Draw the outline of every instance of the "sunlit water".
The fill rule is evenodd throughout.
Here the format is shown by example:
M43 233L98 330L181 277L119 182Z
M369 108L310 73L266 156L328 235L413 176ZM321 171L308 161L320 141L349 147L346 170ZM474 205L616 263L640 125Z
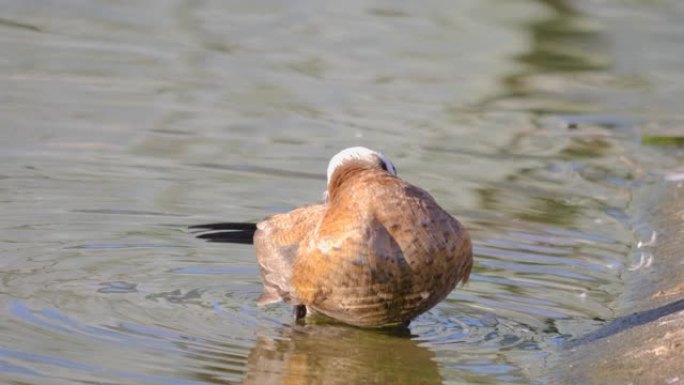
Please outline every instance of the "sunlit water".
M633 244L649 237L649 227L635 221L634 193L668 163L667 156L638 144L641 132L676 129L684 120L675 100L684 100L682 7L679 3L522 1L474 1L400 3L210 2L5 1L0 7L0 199L2 210L0 238L0 382L13 384L114 383L185 384L230 383L346 384L543 383L547 361L563 343L593 330L612 317L624 280L639 260ZM341 148L360 144L383 151L395 162L402 177L427 189L469 228L475 243L476 263L470 284L453 292L446 301L413 322L409 331L369 331L337 325L292 325L290 309L283 305L261 310L254 305L261 286L250 246L204 243L185 231L188 225L214 221L248 221L321 199L327 159Z

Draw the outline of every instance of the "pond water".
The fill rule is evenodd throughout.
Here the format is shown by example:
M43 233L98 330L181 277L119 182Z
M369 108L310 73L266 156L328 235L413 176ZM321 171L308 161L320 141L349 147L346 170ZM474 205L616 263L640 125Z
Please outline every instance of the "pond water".
M612 317L626 277L639 272L637 241L650 238L650 227L637 221L635 192L659 178L659 172L674 164L667 151L640 144L642 134L681 132L684 94L684 8L679 1L537 1L317 2L140 1L0 1L0 205L0 382L11 384L171 384L376 384L546 383L548 362L562 343L596 329ZM261 288L251 246L205 243L189 234L187 225L219 221L250 221L321 199L327 161L338 149L360 144L386 153L404 179L423 187L471 230L477 260L470 283L414 322L406 333L369 331L337 325L292 326L287 305L258 309L255 304Z

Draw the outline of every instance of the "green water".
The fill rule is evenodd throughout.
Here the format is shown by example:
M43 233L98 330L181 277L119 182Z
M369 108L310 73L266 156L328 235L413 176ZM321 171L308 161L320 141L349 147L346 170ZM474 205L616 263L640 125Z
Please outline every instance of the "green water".
M519 384L544 383L549 375L546 364L563 342L596 329L611 318L625 280L639 261L636 241L649 239L651 228L637 221L634 191L657 180L677 161L665 150L641 143L642 134L669 136L682 134L684 89L684 8L678 1L542 1L314 2L139 1L0 1L0 382L11 384L337 384ZM202 243L186 231L187 225L218 221L250 221L321 199L328 158L349 145L363 145L388 154L404 179L423 187L471 230L477 259L470 284L412 323L408 334L384 333L331 325L291 326L289 307L256 308L260 279L251 246Z

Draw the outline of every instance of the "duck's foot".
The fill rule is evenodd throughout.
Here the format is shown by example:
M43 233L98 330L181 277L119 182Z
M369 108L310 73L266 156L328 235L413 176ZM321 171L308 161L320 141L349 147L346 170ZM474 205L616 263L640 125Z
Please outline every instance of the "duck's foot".
M295 305L293 308L293 317L295 322L302 320L306 317L307 313L307 309L305 305Z

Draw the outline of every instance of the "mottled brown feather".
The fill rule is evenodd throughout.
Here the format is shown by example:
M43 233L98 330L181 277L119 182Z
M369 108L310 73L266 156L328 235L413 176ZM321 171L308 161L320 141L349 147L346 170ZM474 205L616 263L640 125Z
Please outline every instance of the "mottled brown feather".
M467 282L472 266L472 247L467 231L451 216L442 209L427 192L409 184L366 161L355 160L337 168L330 182L328 192L329 200L326 205L309 206L291 218L308 218L298 222L305 227L289 238L297 246L293 256L278 246L283 259L287 259L287 282L279 285L280 291L289 293L289 302L302 303L315 310L346 323L362 326L377 326L407 322L429 309L445 298L457 284ZM285 227L289 217L283 217L278 229Z
M289 303L297 304L298 302L294 295L291 282L292 270L292 265L302 242L306 235L319 223L324 211L325 206L320 204L301 207L286 213L273 215L258 223L254 238L255 251L260 268L263 286L263 292L258 301L259 306L277 302L283 299Z

